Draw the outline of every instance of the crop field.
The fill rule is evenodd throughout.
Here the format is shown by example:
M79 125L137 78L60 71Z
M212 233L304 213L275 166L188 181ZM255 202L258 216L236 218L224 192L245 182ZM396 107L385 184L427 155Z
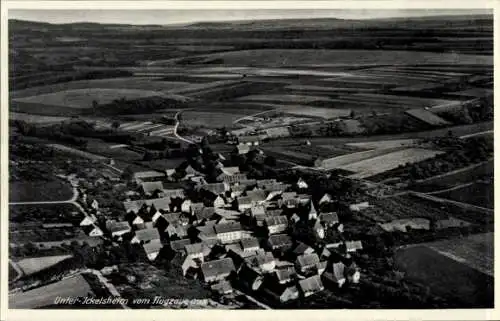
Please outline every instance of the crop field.
M429 178L424 180L418 181L414 189L421 192L429 192L447 189L457 185L468 183L486 177L493 177L494 169L494 162L492 158L491 160L478 164L473 165L451 172Z
M68 117L48 116L34 115L23 113L10 112L9 115L9 120L18 120L25 121L29 123L44 124L49 124L58 123L66 120L70 118Z
M322 167L329 169L339 168L343 166L348 166L349 164L353 164L361 161L382 155L384 155L394 151L400 150L402 148L397 147L389 149L377 149L365 151L361 151L353 153L347 155L343 155L330 158L323 161Z
M480 182L482 181L468 184L460 188L450 190L440 193L432 194L435 196L474 205L494 209L494 187L493 182Z
M287 105L280 108L279 110L284 112L288 114L298 115L312 117L318 117L326 119L330 119L342 117L347 117L351 114L351 110L349 109L326 108L298 105Z
M324 102L331 102L332 100L325 96L320 96L298 95L282 95L269 94L265 95L251 95L242 97L237 100L244 101L253 101L260 102L258 101L267 102L284 102L304 104L319 102L319 103Z
M189 127L193 127L197 126L209 128L232 127L233 123L241 117L241 115L228 112L228 113L205 111L184 111L182 117L181 124Z
M396 168L401 165L423 161L423 160L434 157L443 152L439 151L417 148L408 148L378 156L340 167L342 169L356 173L350 176L356 178L366 178Z
M108 89L129 89L154 91L163 92L168 92L173 89L188 87L191 84L187 82L163 81L162 82L161 77L126 77L124 78L120 78L98 79L73 81L45 86L33 87L13 92L10 95L11 98L16 98L29 97L58 92L69 90L76 90L97 88Z
M112 148L112 147L117 145L114 143L110 143L104 142L100 140L89 140L87 146L87 151L91 152L91 153L115 159L115 160L132 161L138 161L143 159L143 154L128 149L124 147Z
M78 89L62 91L15 99L17 102L26 103L31 103L55 106L63 106L69 108L92 108L92 103L94 100L101 104L111 103L113 100L122 98L129 99L135 99L156 96L162 96L162 93L156 91L148 90L118 89L94 88L89 88L85 89Z
M215 59L223 59L225 65L232 66L250 65L271 67L278 66L289 66L326 64L335 65L366 65L375 64L379 65L418 64L477 64L492 65L493 61L492 56L474 55L465 55L446 53L434 53L428 52L377 50L353 50L289 49L285 50L279 49L260 49L256 50L245 50L226 52L207 55L199 56L207 61ZM201 58L199 62L204 62Z
M430 204L420 204L417 199L403 195L401 196L395 196L388 198L380 199L376 199L371 202L374 205L370 208L359 212L359 213L369 219L369 220L382 223L396 220L417 218L436 219L444 219L448 218L448 214L437 207Z
M444 255L455 258L459 261L483 273L493 276L494 272L494 237L493 233L484 233L471 235L459 240L442 240L425 244L427 246L439 252Z
M385 149L401 147L405 147L418 145L419 141L415 139L397 139L393 140L385 140L368 142L350 143L345 144L349 146L366 149Z
M51 147L59 151L65 152L69 154L75 155L79 157L88 159L93 160L103 160L107 158L102 156L101 156L87 152L71 147L59 144L48 144L47 146Z
M73 195L72 189L68 183L62 180L53 178L55 179L49 181L43 180L27 180L13 181L9 182L9 202L25 202L48 201L64 201L70 199Z
M450 125L450 122L447 121L438 116L430 111L423 109L411 109L406 111L407 114L420 120L430 125L438 126L445 125Z
M422 245L418 245L398 250L395 255L395 263L399 270L406 272L405 278L421 283L429 287L433 293L446 297L450 297L462 303L463 307L489 308L493 307L493 290L494 284L493 277L478 271L461 262L444 255L428 246ZM467 253L472 255L471 260L485 254L481 252L468 251ZM463 245L469 241L466 239L452 240L457 243Z

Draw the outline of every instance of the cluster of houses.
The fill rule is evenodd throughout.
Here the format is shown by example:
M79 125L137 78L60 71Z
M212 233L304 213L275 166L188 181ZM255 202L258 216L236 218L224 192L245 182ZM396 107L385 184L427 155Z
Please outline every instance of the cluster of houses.
M207 183L202 174L189 166L183 171L184 175L180 180L191 183L192 189L189 194L196 193L199 198L190 198L183 188L169 189L164 188L165 182L170 182L176 170L141 172L133 174L132 180L140 187L139 198L127 199L123 204L123 220L107 219L104 226L99 227L93 214L83 220L81 224L96 236L106 235L119 242L127 242L141 247L149 260L154 261L163 255L180 258L182 274L186 277L199 279L221 295L229 295L238 289L263 293L280 302L285 302L310 295L324 290L325 286L342 287L345 282L355 283L359 282L360 273L350 254L363 249L361 242L340 240L323 246L316 244L307 244L291 236L290 231L298 224L307 222L318 239L324 239L328 230L333 230L337 233L343 233L343 227L336 212L320 212L315 208L332 201L332 197L326 193L315 207L307 192L308 184L300 178L296 184L288 184L272 179L255 180L249 178L236 167L222 167L215 183ZM94 212L99 213L99 203L87 200Z

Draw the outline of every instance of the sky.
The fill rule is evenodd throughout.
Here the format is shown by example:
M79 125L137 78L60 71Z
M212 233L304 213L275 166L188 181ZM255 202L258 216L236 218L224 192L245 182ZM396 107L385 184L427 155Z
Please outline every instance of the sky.
M421 9L393 9L389 10L357 9L306 9L284 10L280 9L222 10L104 10L41 10L9 9L9 19L16 19L54 23L88 22L121 24L135 24L139 25L150 24L166 25L171 24L187 24L197 22L247 20L270 19L337 18L342 19L366 19L400 17L432 16L439 15L486 14L492 14L491 10L473 9L458 10L436 9L425 10Z

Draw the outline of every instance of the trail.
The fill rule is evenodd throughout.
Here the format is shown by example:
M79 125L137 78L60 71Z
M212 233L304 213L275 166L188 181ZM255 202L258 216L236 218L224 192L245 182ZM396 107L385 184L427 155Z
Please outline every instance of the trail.
M175 114L175 118L176 122L174 129L174 135L177 139L181 140L190 144L194 144L194 141L192 141L188 139L184 138L179 135L177 131L178 131L178 126L179 128L180 122L178 117L184 110L183 111L179 111Z

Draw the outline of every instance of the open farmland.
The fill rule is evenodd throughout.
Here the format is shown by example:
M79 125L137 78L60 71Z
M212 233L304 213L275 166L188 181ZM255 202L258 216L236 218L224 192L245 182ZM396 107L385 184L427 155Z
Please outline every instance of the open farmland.
M413 146L418 145L419 141L415 139L397 139L393 140L386 140L367 142L352 143L348 143L345 145L366 149L386 149L391 148L402 147Z
M47 116L35 115L23 113L10 112L9 115L9 120L18 120L25 121L29 123L44 124L48 124L59 123L61 122L69 119L69 117Z
M190 110L182 112L182 116L181 123L183 126L194 127L196 126L209 128L232 127L234 122L240 118L241 118L241 115L228 112L228 113L205 111L193 111Z
M447 173L429 178L424 180L417 181L414 189L421 192L429 192L443 190L462 184L465 184L482 178L493 177L494 167L494 162L492 158L491 160L470 166Z
M454 188L440 193L433 193L434 197L435 196L460 202L493 209L494 207L494 187L493 182L484 182L480 181L469 184L464 185L458 188Z
M9 182L9 202L25 202L48 201L65 201L69 199L74 195L69 183L59 179L54 179L49 181L43 180L29 179L31 180L21 180Z
M493 278L472 268L465 264L449 257L425 245L417 245L398 250L395 255L395 263L399 270L405 272L405 278L424 284L430 287L431 291L439 295L452 298L459 301L461 307L467 307L484 308L493 306ZM475 256L483 255L483 251L475 253L471 250L469 260L473 261ZM462 244L468 243L467 239L454 240L452 241Z
M186 87L190 85L188 82L162 81L160 77L128 77L124 78L119 78L99 79L72 81L63 83L44 86L34 87L12 92L10 95L11 98L17 98L28 97L70 90L93 89L91 88L102 89L123 89L142 90L164 92L168 92L174 89Z
M114 100L122 98L129 99L135 99L156 96L162 96L162 93L150 90L117 89L93 88L88 88L86 89L78 89L62 91L15 99L17 102L26 103L32 103L45 105L62 106L70 108L92 108L94 100L101 104L106 104L110 103Z
M209 61L215 59L223 59L224 65L233 66L249 65L267 67L282 66L315 65L319 64L338 65L350 64L351 65L372 65L425 64L481 64L492 65L493 61L492 56L480 55L465 55L446 53L417 52L413 51L367 50L361 50L293 49L284 50L276 49L260 49L256 50L246 50L234 51L212 54L197 57L198 62Z
M363 160L350 164L339 167L341 169L356 173L350 176L356 178L365 178L396 168L400 165L403 165L407 163L415 163L435 156L443 152L418 148L409 148L393 152Z

